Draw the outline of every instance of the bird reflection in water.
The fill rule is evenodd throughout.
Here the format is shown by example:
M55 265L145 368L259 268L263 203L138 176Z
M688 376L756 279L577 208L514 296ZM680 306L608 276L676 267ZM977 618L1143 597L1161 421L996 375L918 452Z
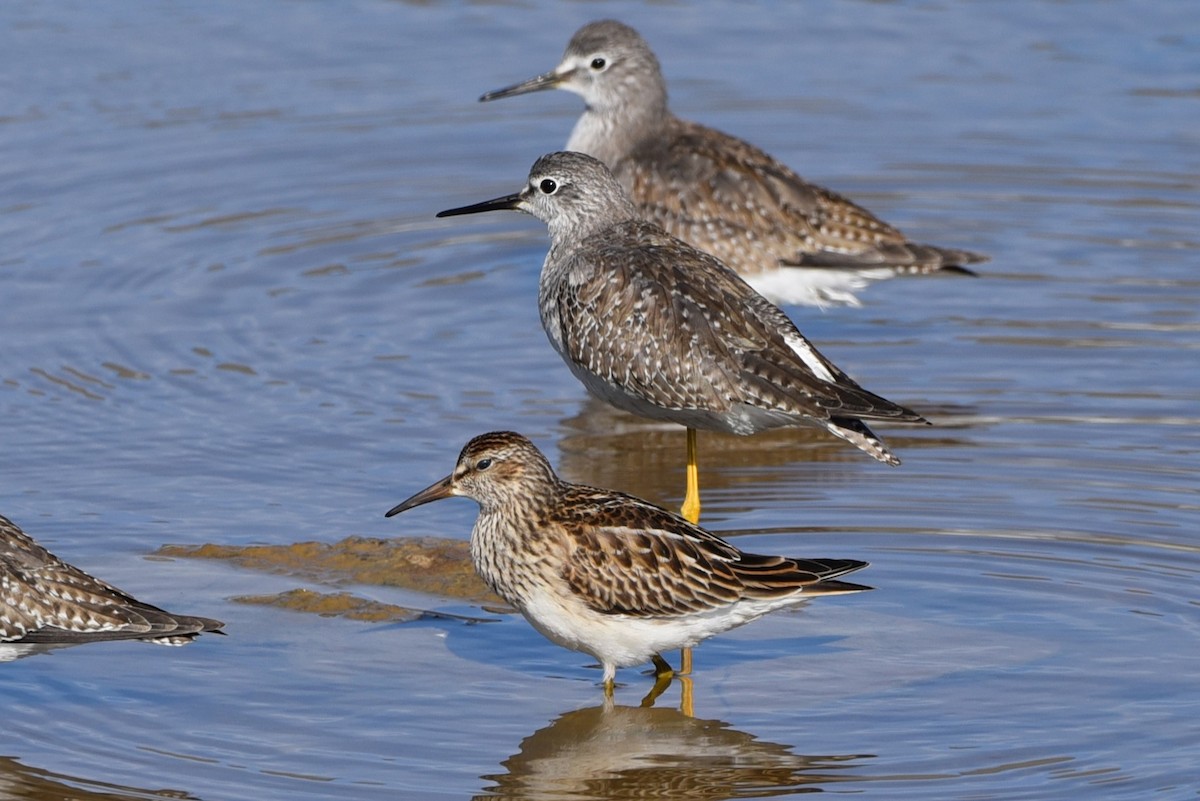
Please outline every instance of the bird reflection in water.
M519 751L502 763L506 773L480 777L489 784L474 798L541 799L716 799L822 791L822 785L855 780L853 771L875 755L798 755L787 745L762 741L719 720L698 720L673 709L621 706L610 703L569 712L523 740Z
M828 487L858 486L872 479L873 467L854 452L816 429L797 428L763 432L751 438L710 432L705 438L706 484L724 515L756 508L754 498L808 502L824 498ZM568 480L631 492L665 507L679 506L682 469L676 454L678 431L673 425L639 418L591 397L581 400L577 412L558 420L564 433L559 440L558 472ZM888 440L906 451L953 447L972 447L972 439L962 434L959 421L978 419L979 411L973 407L921 401L922 408L938 417L937 431L921 431L922 437L906 437L903 432L891 433Z

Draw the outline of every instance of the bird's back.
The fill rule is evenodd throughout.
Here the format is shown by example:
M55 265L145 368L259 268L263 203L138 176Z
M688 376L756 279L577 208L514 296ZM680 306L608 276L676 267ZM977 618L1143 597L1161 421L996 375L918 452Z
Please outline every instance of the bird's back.
M982 256L965 251L911 243L901 232L847 198L809 182L759 148L709 127L671 117L660 135L643 139L630 153L610 166L645 216L673 234L713 254L743 276L751 277L786 265L861 270L874 268L908 274L926 273L985 260Z
M40 545L9 520L0 515L0 641L32 643L78 643L91 641L125 639L145 639L167 644L182 644L205 632L217 631L224 625L219 621L200 617L176 615L141 601L63 561Z
M789 318L715 258L665 233L658 225L640 220L628 220L577 241L554 244L544 269L540 299L543 321L552 342L590 391L615 405L646 417L741 434L835 416L920 422L919 415L861 388L806 341Z
M746 553L717 536L671 512L631 495L580 485L567 485L560 503L565 520L561 573L573 591L598 613L642 617L672 617L702 614L746 602L776 606L798 600L801 595L844 593L871 589L835 579L867 566L866 562L848 559L802 559Z

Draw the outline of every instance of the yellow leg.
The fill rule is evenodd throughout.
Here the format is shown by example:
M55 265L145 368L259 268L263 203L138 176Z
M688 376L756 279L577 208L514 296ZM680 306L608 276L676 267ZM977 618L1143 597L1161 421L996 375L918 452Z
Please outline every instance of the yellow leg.
M675 675L669 664L660 656L656 654L652 657L655 670L655 682L650 692L642 699L640 706L644 708L652 707L657 698L669 687Z
M652 689L640 702L641 708L648 708L653 706L655 702L677 677L679 681L681 692L681 712L688 717L694 717L694 690L691 678L682 676L676 671L659 655L655 654L652 658L655 670L655 682ZM685 651L690 654L690 648Z
M668 663L658 654L654 654L652 660L655 670L655 679L670 678L674 676L674 671Z
M615 682L612 678L603 682L604 694L606 700L610 700L613 699Z
M698 523L701 511L698 481L698 474L696 430L689 427L687 431L687 464L686 473L687 485L685 498L681 510L681 516L693 523Z
M693 683L691 677L680 677L679 679L681 690L680 711L687 717L694 717L694 698Z
M698 523L701 511L698 480L697 439L696 430L689 427L687 431L687 486L685 499L681 509L681 516L693 523ZM692 671L692 652L690 647L681 649L680 668L677 675L690 675Z

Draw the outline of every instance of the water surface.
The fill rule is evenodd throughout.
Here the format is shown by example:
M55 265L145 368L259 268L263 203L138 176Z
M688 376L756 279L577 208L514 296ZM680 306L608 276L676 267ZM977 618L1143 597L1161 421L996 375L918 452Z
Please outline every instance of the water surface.
M793 7L608 3L445 4L345 3L16 4L0 9L5 105L0 121L0 335L1 511L61 556L158 605L227 620L229 635L175 650L128 642L64 650L1 664L0 794L37 798L569 798L782 796L812 790L886 798L1194 798L1200 734L1197 509L1200 202L1200 14L1189 4L818 2ZM677 685L651 709L636 708L650 681L631 669L607 712L588 659L550 645L518 618L377 625L233 603L232 596L286 591L304 582L204 561L146 559L163 543L281 544L348 537L467 536L475 508L462 500L385 521L383 511L449 470L463 442L486 429L517 428L543 447L565 476L677 505L683 488L683 432L625 417L588 400L544 340L533 299L547 239L540 222L516 214L436 221L434 211L516 190L535 157L561 146L581 105L563 92L478 105L478 94L551 68L578 25L608 15L640 28L663 61L677 112L751 139L814 180L848 194L918 239L991 254L980 278L889 281L865 291L863 309L789 309L803 331L863 385L928 414L935 428L883 430L905 463L893 471L813 432L779 432L750 439L701 435L706 524L749 550L869 559L872 593L826 600L727 634L697 649L694 720L679 715ZM387 588L349 588L376 600L479 616L469 603Z

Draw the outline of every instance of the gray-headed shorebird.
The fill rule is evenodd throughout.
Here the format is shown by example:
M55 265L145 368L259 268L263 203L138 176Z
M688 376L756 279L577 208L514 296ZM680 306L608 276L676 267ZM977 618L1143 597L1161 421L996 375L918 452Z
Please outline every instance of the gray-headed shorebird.
M708 127L680 119L668 109L666 85L657 58L636 30L612 19L588 23L573 35L558 66L543 75L481 96L484 101L549 89L563 89L582 96L586 106L564 149L586 153L606 163L644 215L674 235L718 257L765 296L779 303L860 305L855 292L874 280L900 275L952 272L974 274L963 266L988 260L978 253L910 242L903 233L843 196L804 180L787 166L747 142Z
M582 153L558 152L538 158L520 192L439 213L439 217L506 209L526 212L547 223L552 242L538 281L541 320L552 345L589 392L617 407L643 417L682 424L688 431L687 491L681 513L697 522L700 512L695 430L702 429L746 435L774 428L805 425L820 427L885 463L898 466L899 460L869 428L863 420L926 423L919 414L863 389L823 355L800 332L789 318L716 258L668 234L656 224L644 219L604 163Z

